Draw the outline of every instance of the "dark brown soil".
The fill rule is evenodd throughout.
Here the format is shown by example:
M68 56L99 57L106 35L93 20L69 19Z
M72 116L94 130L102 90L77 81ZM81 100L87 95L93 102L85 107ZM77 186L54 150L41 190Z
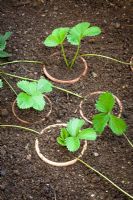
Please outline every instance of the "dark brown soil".
M97 53L113 57L129 62L132 55L132 42L131 1L109 0L104 1L86 0L63 0L47 1L42 5L35 6L31 4L22 5L18 5L18 1L0 0L0 34L10 30L13 33L8 43L8 51L12 53L12 57L8 60L28 59L31 60L42 60L46 65L49 61L49 56L60 49L58 48L47 48L42 43L43 39L56 27L65 26L71 26L82 21L88 21L95 25L99 25L102 29L102 35L89 41L87 39L82 42L81 53ZM34 145L36 134L18 129L10 128L1 128L0 135L1 154L0 165L0 171L1 175L0 184L0 200L75 200L128 200L126 196L117 190L110 184L78 162L74 165L60 168L56 167L52 167L40 160L35 151ZM132 73L129 66L112 62L108 60L95 58L86 58L89 68L89 70L86 77L75 84L71 85L60 85L60 86L83 95L99 90L106 91L110 91L117 96L122 102L124 107L123 116L128 125L127 135L133 142L133 123L132 106L133 92ZM94 142L88 142L88 148L82 159L106 175L113 181L129 193L133 195L133 150L127 142L124 137L117 137L112 135L110 130L106 129L105 133ZM33 124L29 127L37 131L41 131L46 125L57 123L66 123L71 117L80 117L78 106L81 99L55 89L49 96L53 104L53 111L49 118L43 122L38 124ZM15 100L15 95L11 91L5 82L4 87L0 92L0 124L13 124L26 126L18 121L13 115L11 109L11 103ZM70 155L65 149L55 144L55 136L53 137L46 133L41 139L42 152L54 160L68 160L76 155ZM0 67L6 72L36 79L43 75L41 65L22 63ZM20 117L34 121L38 120L41 117L37 113L27 112ZM90 111L92 116L93 108L88 106L88 101L84 107L86 117ZM16 88L16 83L17 79L6 77L9 82ZM51 66L50 72L55 75L54 60L53 58L53 67ZM74 78L78 75L79 69L73 69ZM62 64L61 73L66 75L66 70ZM72 51L74 48L71 49L67 43L65 45L68 51ZM58 70L59 78L63 78ZM57 129L55 135L59 134Z

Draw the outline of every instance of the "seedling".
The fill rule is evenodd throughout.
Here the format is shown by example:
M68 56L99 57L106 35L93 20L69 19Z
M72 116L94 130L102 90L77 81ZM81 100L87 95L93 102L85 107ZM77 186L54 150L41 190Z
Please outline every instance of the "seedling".
M3 35L0 34L0 58L3 58L11 56L11 54L10 54L5 51L6 47L7 40L8 40L11 35L11 32L7 32Z
M115 99L113 95L109 92L105 92L100 95L95 105L97 110L100 112L100 113L93 116L93 124L94 128L98 134L101 134L104 130L106 126L109 126L113 133L114 134L118 136L123 135L127 128L127 126L124 120L120 118L115 116L112 112L115 105Z
M46 93L51 92L52 90L53 85L48 81L45 79L42 78L37 81L31 82L23 80L18 82L17 85L23 92L19 93L17 97L17 104L20 109L25 109L34 108L35 110L42 111L44 109L45 103L44 97L43 94Z
M78 24L71 28L67 27L61 28L63 27L54 29L52 33L44 40L43 44L46 46L51 47L55 47L60 45L61 47L61 51L65 62L67 67L71 69L72 68L79 53L81 42L82 39L88 36L95 36L100 34L101 33L101 29L99 27L95 26L91 26L91 24L87 22L82 22ZM73 45L77 46L77 50L71 62L68 62L67 58L66 57L63 44L64 44L65 39L72 45Z
M0 90L3 86L3 82L0 78Z
M66 128L62 128L59 137L57 137L57 142L62 146L66 146L67 148L70 152L74 152L78 150L80 146L80 140L96 140L97 136L95 130L92 128L88 128L80 130L85 123L85 121L81 119L76 118L72 118L67 124L67 126Z

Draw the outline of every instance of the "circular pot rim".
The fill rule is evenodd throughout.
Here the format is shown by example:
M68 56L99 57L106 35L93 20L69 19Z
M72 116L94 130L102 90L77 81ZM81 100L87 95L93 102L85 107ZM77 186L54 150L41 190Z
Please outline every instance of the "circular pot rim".
M17 119L18 120L22 123L29 124L34 124L32 123L36 124L43 121L50 116L50 115L52 111L52 103L50 99L45 95L42 95L45 97L49 104L50 108L50 109L45 117L40 120L38 120L34 122L30 122L26 120L21 119L16 113L15 108L16 102L16 98L12 104L12 112L13 114Z
M49 159L44 156L40 151L39 145L39 141L37 137L35 140L35 148L36 152L41 160L50 165L58 167L62 167L71 165L75 164L78 160L78 158L82 157L87 148L87 141L85 140L82 150L78 157L72 160L64 162L56 162ZM62 126L66 127L67 124L63 123L60 123L56 124L50 125L43 129L40 133L41 136L46 130L60 126Z
M48 71L47 70L45 65L43 65L43 72L47 78L54 82L58 83L67 84L73 84L77 82L83 77L87 74L88 68L87 62L86 61L83 57L79 56L79 57L83 62L84 66L84 70L83 71L77 78L69 80L62 80L54 77L50 75ZM59 53L57 52L53 54L49 57L53 57L51 56L56 55Z
M130 60L130 66L132 73L133 71L133 55Z
M87 122L91 124L92 124L92 121L90 120L86 117L85 116L83 112L83 111L82 107L85 100L81 100L79 106L79 111L82 118ZM113 95L115 97L116 101L117 102L120 109L119 112L118 116L120 119L123 109L122 103L117 96ZM84 99L88 97L90 97L94 95L104 93L104 91L95 91L97 92L93 92L86 95Z

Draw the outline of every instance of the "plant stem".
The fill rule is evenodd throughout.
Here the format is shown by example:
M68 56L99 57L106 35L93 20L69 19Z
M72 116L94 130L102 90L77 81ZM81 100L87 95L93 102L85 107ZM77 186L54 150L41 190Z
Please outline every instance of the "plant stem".
M39 132L29 128L16 125L5 125L1 124L0 127L8 127L17 128L29 131L34 133L41 134Z
M43 64L43 62L42 61L38 61L26 60L16 60L14 61L7 62L3 63L0 63L0 67L1 66L9 64L22 63L32 63L39 64Z
M129 139L126 134L123 134L126 139L132 148L133 148L133 144Z
M10 88L15 94L17 97L17 93L10 83L6 80L6 77L5 79L2 75L2 77Z
M1 71L0 70L0 74L2 74L12 77L24 80L27 80L36 82L38 80L28 78L15 75ZM80 98L84 98L84 97L78 94L65 89L58 87L54 85L53 86L53 87L64 92L71 94Z
M78 94L65 89L55 86L52 86L55 88L64 92L71 94L80 98L84 98L84 97Z
M133 196L128 193L122 189L108 178L104 175L92 167L88 164L86 163L82 160L78 158L77 159L78 161L85 165L85 166L93 171L99 175L110 183L120 191L130 198L133 199Z
M79 53L80 47L80 43L77 48L76 52L73 58L69 68L71 69L73 66Z
M133 65L130 63L118 60L114 58L102 55L98 54L83 54L79 56L84 57L89 56L96 57L100 57L108 59L122 64L129 65Z
M28 78L15 75L1 71L0 70L0 74L2 74L12 77L25 80L34 81L38 81L33 79Z
M63 44L61 44L61 51L65 62L67 67L69 67L69 64L67 59L66 56Z

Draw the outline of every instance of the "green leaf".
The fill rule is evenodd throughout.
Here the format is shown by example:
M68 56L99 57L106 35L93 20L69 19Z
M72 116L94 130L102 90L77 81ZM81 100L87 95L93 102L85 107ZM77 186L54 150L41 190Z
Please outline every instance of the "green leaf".
M45 105L45 101L43 96L44 95L40 93L40 94L35 95L31 96L32 100L32 107L37 110L40 111L42 111L43 110Z
M66 138L66 145L68 149L70 152L74 152L78 150L80 146L80 140L76 137L70 137Z
M67 130L65 129L67 128L61 128L61 133L60 134L61 138L65 140L68 136L69 138L69 134Z
M6 42L3 37L4 36L0 35L0 51L4 50L6 47Z
M32 97L27 94L23 92L22 91L19 95L18 93L17 100L17 104L20 109L26 109L31 108L33 104L32 99Z
M124 134L125 130L126 132L127 126L124 120L113 115L110 115L109 126L111 128L112 132L118 136L119 136L123 134Z
M52 83L51 83L47 80L43 78L42 77L39 81L38 79L37 90L40 91L42 93L51 92L52 91L52 87L53 87Z
M8 40L12 33L10 32L6 32L4 36L3 35L4 40Z
M100 34L101 33L101 29L100 28L96 26L91 26L93 27L89 27L84 33L84 36L95 36Z
M45 102L42 94L35 95L31 96L30 95L23 92L21 92L17 97L17 104L19 108L24 109L33 108L39 111L43 110L45 105Z
M45 46L52 47L59 46L57 45L62 44L66 37L69 30L69 28L64 28L60 27L62 28L58 28L53 31L52 34L51 34L45 39L43 43L44 43Z
M95 36L101 33L101 29L99 27L95 26L90 27L90 23L86 22L82 22L78 24L70 29L69 33L67 37L68 41L69 42L73 45L79 45L81 40L85 37L88 36Z
M5 51L1 51L0 49L0 58L4 58L9 57L12 55L8 53Z
M37 93L37 82L31 82L23 80L21 82L20 80L17 84L18 87L25 92L30 95L33 95Z
M93 116L93 121L92 119L94 129L95 129L97 133L98 131L98 134L101 134L106 126L109 120L109 115L108 115L104 113L99 113L101 114L97 114Z
M97 136L96 131L92 128L88 128L86 129L82 129L84 130L80 131L77 137L80 139L87 140L96 140Z
M102 93L99 97L95 105L97 110L101 112L107 112L105 113L111 112L115 104L115 100L113 95L109 92L104 92L106 93Z
M79 45L81 40L84 36L85 31L87 30L90 25L90 23L86 22L82 22L78 24L71 28L67 37L68 41L69 42L73 45Z
M3 82L0 78L0 88L4 87L3 86Z
M66 146L65 139L64 141L61 137L57 137L57 143L61 145L62 146Z
M85 123L84 120L76 118L74 118L70 120L67 124L67 130L71 136L76 136L78 133L80 129L84 124Z

